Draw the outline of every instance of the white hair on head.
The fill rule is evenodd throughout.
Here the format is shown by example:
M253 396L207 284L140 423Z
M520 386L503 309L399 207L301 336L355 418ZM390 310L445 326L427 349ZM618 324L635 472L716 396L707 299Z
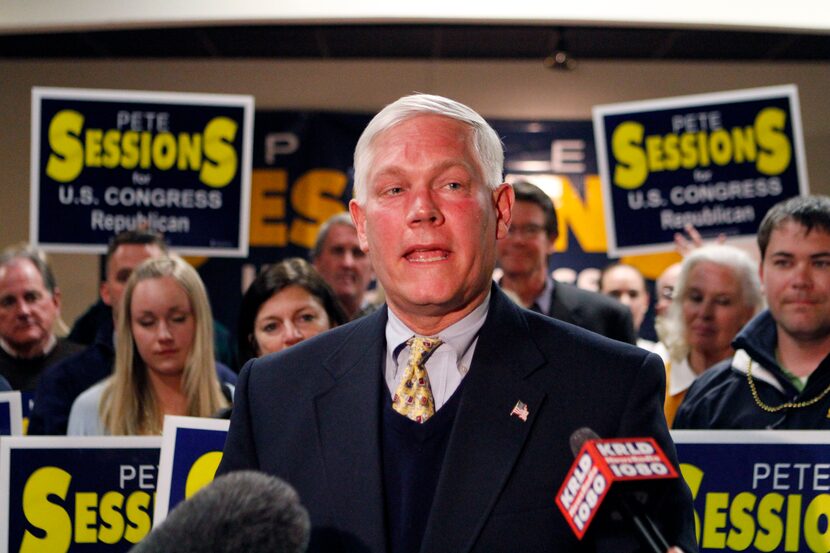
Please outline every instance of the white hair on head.
M441 96L425 94L412 94L401 98L382 109L368 124L358 141L354 156L354 196L361 205L365 203L367 196L367 184L366 180L372 161L372 146L376 137L396 125L415 116L428 114L444 116L461 122L469 126L472 131L473 145L478 156L485 184L493 190L502 182L504 155L503 145L497 134L482 116L467 106L458 102Z
M756 315L766 306L758 273L757 263L742 249L727 244L711 244L697 248L684 258L674 291L674 298L666 316L666 334L664 341L673 359L683 359L689 354L689 347L685 337L685 327L682 302L689 288L689 277L693 268L703 261L729 268L739 285L743 306L752 307Z

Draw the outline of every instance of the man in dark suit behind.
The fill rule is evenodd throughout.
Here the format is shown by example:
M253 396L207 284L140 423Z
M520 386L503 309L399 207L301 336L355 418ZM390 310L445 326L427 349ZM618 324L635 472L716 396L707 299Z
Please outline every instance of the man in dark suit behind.
M547 194L531 183L520 181L513 184L515 195L511 225L507 236L497 243L498 262L503 272L502 287L515 293L524 305L533 310L611 338L628 343L636 344L636 336L630 311L618 302L601 294L581 289L570 284L554 281L549 272L549 256L554 252L554 244L558 236L558 221L554 206Z
M501 182L503 153L497 134L475 111L454 101L431 95L412 95L387 106L368 124L355 151L355 199L349 204L362 248L368 252L387 297L386 308L273 355L249 362L240 375L231 424L219 473L252 468L284 478L296 488L313 521L310 551L400 553L635 551L640 548L630 529L610 519L592 529L582 542L577 541L553 501L573 459L568 439L577 428L588 426L603 436L654 436L675 464L676 456L662 413L665 373L657 356L515 306L491 281L496 241L507 236L513 203L513 188ZM651 495L647 508L669 541L689 552L696 550L690 493L682 480L673 480Z

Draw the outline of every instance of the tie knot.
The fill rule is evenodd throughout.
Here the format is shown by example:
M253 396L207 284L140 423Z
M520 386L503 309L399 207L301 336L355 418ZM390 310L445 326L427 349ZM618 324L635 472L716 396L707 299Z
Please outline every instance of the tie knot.
M417 364L424 364L428 358L443 342L437 336L427 337L414 336L407 341L407 343L410 348L410 360Z

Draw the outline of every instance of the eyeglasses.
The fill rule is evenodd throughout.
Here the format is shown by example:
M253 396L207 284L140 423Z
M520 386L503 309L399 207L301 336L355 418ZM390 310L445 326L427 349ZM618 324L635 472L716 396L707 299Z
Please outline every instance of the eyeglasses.
M508 230L508 234L512 237L530 238L534 238L545 231L545 227L541 225L529 223L531 224L519 225L511 225Z

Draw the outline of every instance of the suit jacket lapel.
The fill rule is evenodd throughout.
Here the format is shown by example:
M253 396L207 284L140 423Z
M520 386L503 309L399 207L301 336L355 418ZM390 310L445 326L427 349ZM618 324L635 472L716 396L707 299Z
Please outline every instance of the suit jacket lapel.
M544 363L545 359L529 338L524 317L518 308L494 286L488 317L480 333L470 371L464 381L461 400L437 487L421 550L423 553L448 552L456 553L469 551L482 528L508 478L534 422L534 418L544 399L544 393L532 388L524 378ZM525 404L528 411L526 422L511 411L519 400Z
M367 545L371 551L385 551L387 546L384 522L379 422L380 414L379 406L385 350L386 309L382 309L360 321L344 344L326 360L325 366L334 379L332 385L322 390L315 400L318 427L327 481L332 498L333 514L339 528L352 534Z

